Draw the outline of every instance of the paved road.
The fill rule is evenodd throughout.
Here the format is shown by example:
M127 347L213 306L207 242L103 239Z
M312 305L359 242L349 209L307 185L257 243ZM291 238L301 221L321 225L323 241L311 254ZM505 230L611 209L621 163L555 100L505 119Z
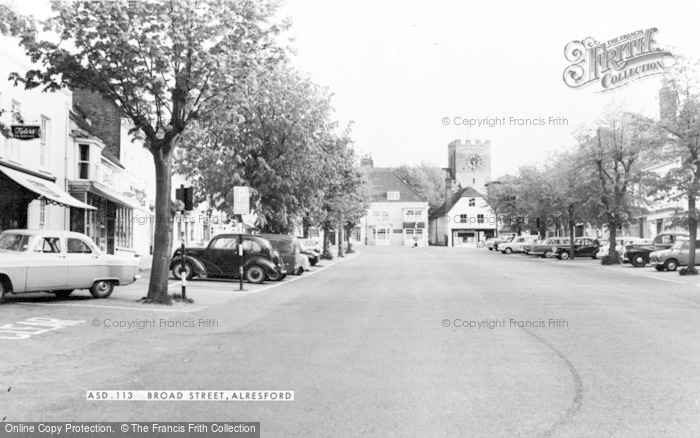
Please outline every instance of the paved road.
M8 324L39 317L84 322L17 340L0 339L0 418L11 421L260 421L264 437L446 436L463 437L700 437L700 280L646 268L604 267L592 260L559 261L502 254L481 249L425 248L362 248L359 255L274 287L246 285L246 292L237 293L237 282L193 282L189 289L197 304L164 308L133 303L144 292L144 281L106 300L11 299L0 307L0 322ZM133 401L87 401L84 394L90 389L161 390L294 390L293 402ZM131 330L106 326L132 322ZM153 321L153 326L137 328L146 321Z

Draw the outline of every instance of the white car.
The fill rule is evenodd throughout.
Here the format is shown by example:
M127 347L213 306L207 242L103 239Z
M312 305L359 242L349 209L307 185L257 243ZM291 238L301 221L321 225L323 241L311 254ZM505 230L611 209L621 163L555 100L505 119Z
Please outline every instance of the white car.
M505 254L508 254L516 252L524 252L524 246L533 244L537 242L537 236L517 236L510 241L498 245L498 250Z
M74 289L89 289L94 298L105 298L111 295L115 285L129 285L139 278L139 257L114 256L102 253L90 238L81 233L65 231L37 230L7 230L0 233L0 302L8 292L15 294L35 292L46 292L53 293L60 297L66 297L72 293Z

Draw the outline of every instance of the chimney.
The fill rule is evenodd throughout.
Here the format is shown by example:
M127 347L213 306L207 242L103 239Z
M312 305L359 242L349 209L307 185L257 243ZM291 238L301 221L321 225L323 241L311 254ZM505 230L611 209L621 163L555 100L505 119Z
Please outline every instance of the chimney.
M360 163L362 168L363 167L373 168L373 161L371 157L371 153L370 155L366 155L362 157Z
M448 213L450 210L452 206L452 178L448 176L445 180L445 204L446 208L445 212Z

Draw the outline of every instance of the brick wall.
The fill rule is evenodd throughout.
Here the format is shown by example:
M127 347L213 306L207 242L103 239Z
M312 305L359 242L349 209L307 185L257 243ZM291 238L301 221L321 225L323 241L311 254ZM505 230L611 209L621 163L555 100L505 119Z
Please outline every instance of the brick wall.
M82 111L84 111L91 121L91 133L103 140L108 150L114 154L119 159L121 159L120 151L121 115L119 110L113 103L108 101L98 94L85 90L73 90L73 103L78 105Z

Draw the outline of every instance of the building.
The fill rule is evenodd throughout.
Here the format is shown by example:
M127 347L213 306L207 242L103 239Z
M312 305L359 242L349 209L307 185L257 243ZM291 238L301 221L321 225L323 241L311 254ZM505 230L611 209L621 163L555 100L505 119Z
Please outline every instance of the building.
M370 206L366 217L362 219L357 233L351 237L354 241L359 237L361 242L364 237L364 244L380 246L427 246L428 242L427 224L428 220L428 202L423 199L390 169L386 168L374 168L372 159L365 156L362 160L362 167L367 170L371 193Z
M496 235L499 223L496 216L486 201L487 186L491 179L491 144L489 140L482 142L478 140L474 142L456 140L448 144L448 168L444 169L446 173L446 186L445 203L430 215L429 223L430 229L429 241L431 245L454 246L475 246Z
M0 137L0 231L15 228L68 230L72 212L83 213L95 208L67 194L67 176L71 166L66 156L66 149L69 141L68 120L73 97L69 90L62 90L52 93L42 93L39 89L25 90L22 86L16 87L6 79L0 82L0 125L2 133ZM12 71L21 74L37 66L32 65L12 38L0 35L0 78L7 78ZM37 138L22 140L13 137L11 126L22 126L37 133Z
M486 201L484 196L471 187L460 188L456 193L452 193L448 185L447 201L430 216L429 226L430 230L429 240L431 245L454 246L476 246L483 243L486 239L496 235L498 223L496 216Z

